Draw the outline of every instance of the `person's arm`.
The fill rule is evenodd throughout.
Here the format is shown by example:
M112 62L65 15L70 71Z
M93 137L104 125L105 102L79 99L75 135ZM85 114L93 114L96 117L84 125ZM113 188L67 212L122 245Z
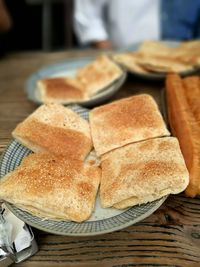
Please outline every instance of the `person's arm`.
M109 40L109 38L104 25L103 14L104 5L106 4L106 0L75 0L74 13L74 29L77 37L80 43L84 45L89 44L96 48L109 48L111 47L111 43Z

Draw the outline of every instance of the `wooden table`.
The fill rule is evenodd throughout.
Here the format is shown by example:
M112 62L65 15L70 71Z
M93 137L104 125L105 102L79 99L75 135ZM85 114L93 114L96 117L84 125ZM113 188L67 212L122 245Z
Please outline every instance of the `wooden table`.
M35 237L39 247L38 253L17 266L29 267L52 266L74 266L78 267L103 266L123 267L138 266L200 266L200 198L193 199L185 198L183 194L182 195L170 196L164 204L153 214L143 221L120 231L115 232L103 235L88 237L75 237L59 236L47 233L34 229ZM26 80L33 72L47 64L53 63L62 59L91 55L95 55L96 51L88 51L74 51L51 53L35 52L12 54L4 58L0 59L0 152L2 153L12 138L11 132L17 124L34 111L37 105L27 100L24 90ZM145 81L131 76L112 100L141 92L151 93L156 99L160 103L161 88L165 85L162 83Z

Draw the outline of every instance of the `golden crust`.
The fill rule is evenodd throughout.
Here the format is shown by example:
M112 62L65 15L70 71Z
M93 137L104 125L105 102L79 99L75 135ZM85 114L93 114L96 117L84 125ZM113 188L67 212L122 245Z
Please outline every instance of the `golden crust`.
M37 86L37 93L38 99L44 103L52 102L57 103L61 103L65 104L69 103L82 101L85 99L87 99L84 93L82 85L77 81L75 79L69 78L59 77L55 77L53 78L49 78L43 79L38 81Z
M194 197L200 194L200 180L199 176L200 156L200 142L199 144L200 128L199 124L200 118L200 81L199 77L195 76L182 79L177 75L168 75L166 82L166 94L167 98L168 118L171 130L174 136L178 138L182 152L186 162L187 167L189 171L190 177L190 181L188 186L186 190L186 195L190 197Z
M86 220L89 218L93 210L100 179L100 170L98 167L85 164L81 161L70 158L43 153L39 153L35 154L32 154L25 158L17 169L10 173L0 180L0 199L7 201L40 217L61 220L71 220L79 222Z
M71 110L58 104L47 104L40 107L33 113L17 126L12 133L13 137L17 139L21 143L26 146L30 149L35 152L48 151L52 153L73 157L77 159L84 159L90 151L92 147L92 143L90 134L90 130L88 122L82 118L77 114Z
M89 96L91 96L95 94L104 89L111 84L121 76L123 72L122 71L116 64L105 55L102 55L97 57L94 61L82 68L77 72L76 79L83 85L85 93Z
M101 155L113 149L120 147L129 143L136 142L143 140L160 136L165 136L169 134L162 117L159 111L156 103L151 96L144 94L141 95L133 96L104 105L93 109L89 114L92 137L94 145L97 155Z
M109 152L102 156L102 175L100 189L100 197L102 205L104 208L113 206L117 208L124 208L138 204L146 203L152 201L168 194L176 194L184 190L188 184L189 178L188 172L183 158L181 153L177 139L172 137L168 137L164 138L157 138L127 145Z

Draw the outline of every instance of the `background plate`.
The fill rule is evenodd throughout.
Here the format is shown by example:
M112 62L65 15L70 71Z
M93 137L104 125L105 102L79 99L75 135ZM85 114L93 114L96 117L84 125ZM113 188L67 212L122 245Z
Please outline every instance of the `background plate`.
M141 73L131 70L124 68L125 69L131 74L135 74L134 75L144 79L155 80L164 80L166 76L166 74L164 73L156 73L152 72L146 73ZM141 44L142 46L142 42L138 42L128 47L120 49L119 52L136 52L139 48ZM197 68L195 68L189 71L187 71L179 73L182 77L190 75L199 73L200 71L200 66ZM169 46L170 47L175 47L179 45L181 43L177 41L160 41L160 42L165 44Z
M140 221L152 214L155 210L159 208L166 199L167 196L160 199L150 203L135 206L125 210L118 210L113 208L109 208L105 209L101 208L99 198L97 198L95 209L90 219L82 223L78 223L69 221L62 221L44 220L18 208L11 204L6 203L7 207L18 217L25 222L34 227L44 231L56 234L64 235L79 236L85 236L101 234L116 231L131 225ZM31 153L31 151L20 144L14 139L8 146L3 155L0 164L0 177L4 176L9 172L13 170L21 163L22 159ZM68 106L83 117L83 118L88 119L88 110L77 105Z
M40 69L36 72L31 75L28 79L25 86L25 91L28 97L28 99L38 104L42 104L42 102L38 100L37 95L36 97L35 90L37 81L46 77L53 77L66 76L73 77L78 69L84 66L94 60L94 57L85 58L74 59L72 59L62 62L50 65L48 65L45 67ZM91 107L102 103L111 98L120 88L125 81L126 79L126 72L124 71L122 76L117 80L115 81L105 89L100 92L92 97L90 100L79 102L79 106L80 105L87 107Z

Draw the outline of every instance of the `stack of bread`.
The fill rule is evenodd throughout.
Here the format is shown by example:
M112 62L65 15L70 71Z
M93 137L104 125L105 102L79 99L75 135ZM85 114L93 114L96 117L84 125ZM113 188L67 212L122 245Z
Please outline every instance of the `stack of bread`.
M93 142L97 155L101 157L101 163L102 173L100 189L100 196L102 208L113 207L121 209L138 204L146 203L160 198L165 195L178 193L184 190L188 183L188 173L179 146L177 139L173 137L169 137L169 133L156 103L152 97L145 94L139 95L127 98L93 109L90 113L90 123Z
M84 160L92 148L92 141L88 122L71 110L58 104L47 104L40 107L15 128L12 134L19 142L34 152L36 152L24 159L18 168L4 177L0 182L0 198L12 203L19 207L32 213L33 214L43 218L47 218L59 220L71 220L80 222L89 218L93 209L100 180L100 171L99 167Z
M68 108L58 104L47 104L40 107L14 129L13 136L22 144L34 152L22 161L19 167L0 180L0 198L11 203L40 217L61 220L70 220L81 222L88 219L91 215L94 208L99 185L100 183L100 199L102 208L112 207L121 209L155 200L169 194L176 194L186 189L189 180L188 173L177 139L170 136L157 105L151 96L143 94L123 99L92 109L89 113L89 122L85 120ZM91 161L88 156L94 146L98 161Z
M176 46L169 45L165 43L157 41L146 41L142 43L139 47L137 51L128 52L120 53L115 53L113 56L114 61L118 63L128 70L138 73L145 74L149 74L153 73L156 74L173 72L176 73L182 73L194 70L200 66L200 43L199 39L194 41L189 41L183 42Z
M48 103L53 102L62 104L77 103L88 100L100 92L106 89L116 81L119 80L123 73L122 69L105 55L100 55L94 60L90 63L78 69L73 78L68 76L48 77L38 80L35 90L37 92L35 93L38 100L43 103Z

